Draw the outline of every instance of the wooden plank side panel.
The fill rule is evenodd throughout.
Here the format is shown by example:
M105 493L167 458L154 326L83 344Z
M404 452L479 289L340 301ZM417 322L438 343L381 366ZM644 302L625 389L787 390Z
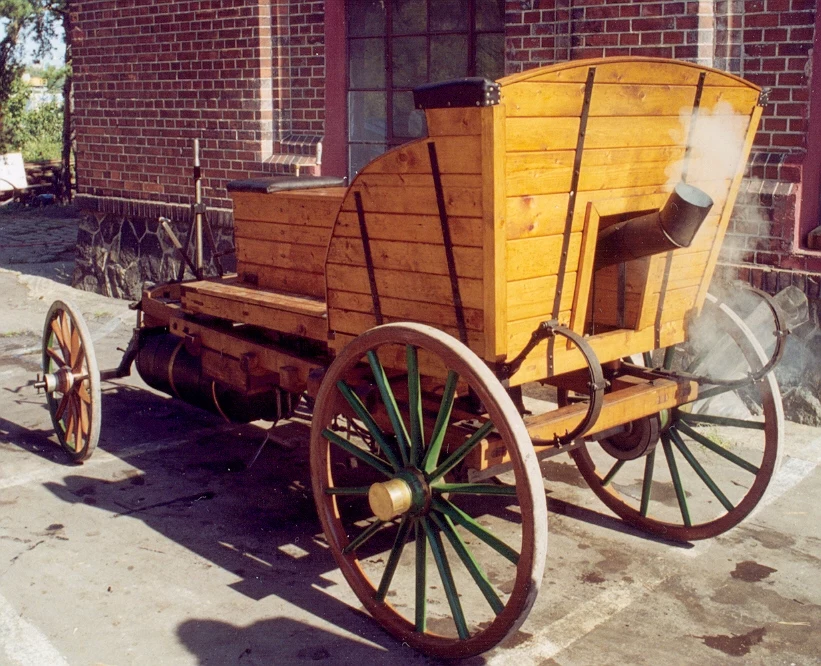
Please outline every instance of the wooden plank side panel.
M428 215L408 215L373 213L366 216L369 239L384 240L412 243L421 243L434 244L443 242L441 222L438 216ZM448 222L453 246L482 247L482 222L481 218L449 217ZM360 238L360 229L358 217L355 213L344 211L339 215L334 232L337 237Z
M421 308L419 302L380 293L380 303L382 312L385 317L399 320L414 321L433 325L439 328L446 327L457 328L456 312L452 302L447 304L426 303ZM373 310L373 302L370 294L355 293L336 290L329 292L328 307L336 310L371 314ZM483 331L483 311L471 308L463 308L465 322L467 330L478 331Z
M415 302L418 308L428 303L452 305L453 297L449 275L423 273L409 274L405 270L375 269L374 274L378 293L387 297L396 297ZM328 283L335 285L343 285L348 292L367 295L369 299L371 294L367 271L363 267L338 264L327 264ZM482 279L459 277L458 282L463 305L467 308L481 309L483 305Z
M370 244L374 268L404 271L409 274L422 273L448 276L447 260L444 247L440 245L376 240L371 240ZM338 264L344 266L366 266L365 257L362 241L358 238L335 237L331 243L327 260L327 264ZM483 260L481 248L471 247L454 247L453 252L458 277L481 279L483 275ZM333 287L346 290L345 285L334 282Z
M589 119L584 150L592 149L679 146L685 143L690 122L689 117L660 116L656 117L597 117ZM566 117L550 118L515 117L506 119L506 147L509 152L570 150L575 149L579 127L579 118Z
M290 224L331 227L347 190L344 186L338 188L320 188L305 190L297 190L268 194L245 192L232 192L231 197L233 202L235 219L266 222L271 221Z
M251 263L246 261L238 265L239 277L250 284L249 279L252 275L257 287L302 294L324 299L325 295L325 278L324 273L311 273L304 270L294 270L290 268L281 268L268 265Z
M312 273L322 273L325 259L326 247L322 246L296 245L257 240L252 243L242 244L236 249L237 258L238 262L268 266Z
M425 109L428 133L429 137L451 136L480 135L482 128L481 108L463 107L457 108Z
M697 85L671 85L667 83L655 83L635 84L599 82L598 71L590 106L590 116L656 116L689 113L693 106ZM502 102L507 108L507 117L547 117L580 116L584 92L584 83L538 82L525 81L503 87ZM732 86L707 88L702 95L701 108L712 113L726 115L734 113L748 113L757 100L759 92L745 87Z
M245 241L269 241L286 244L297 245L312 245L326 248L330 239L331 227L286 224L235 219L234 235L238 246Z
M481 174L481 148L479 136L474 135L463 136L436 136L434 140L440 171L446 174ZM426 139L406 144L389 151L372 162L363 170L362 174L431 174L431 169L428 145L431 141Z
M676 85L695 86L702 71L706 72L705 87L739 87L759 90L756 86L736 76L690 63L665 59L629 56L617 58L580 60L515 74L501 79L502 89L522 81L541 82L560 82L585 83L589 66L596 66L596 83Z
M508 295L506 287L507 263L505 220L507 184L503 176L505 164L505 109L499 105L482 110L482 131L483 253L484 317L486 360L492 362L503 359L506 349L506 329L508 314Z
M513 281L544 276L554 275L558 273L561 257L563 239L562 235L550 236L507 241L507 281ZM572 232L568 248L567 271L574 271L579 260L582 234Z
M558 277L554 275L543 276L522 280L507 282L507 321L511 322L539 317L550 320ZM572 308L574 300L574 293L570 286L576 284L576 272L566 274L560 309L567 312Z

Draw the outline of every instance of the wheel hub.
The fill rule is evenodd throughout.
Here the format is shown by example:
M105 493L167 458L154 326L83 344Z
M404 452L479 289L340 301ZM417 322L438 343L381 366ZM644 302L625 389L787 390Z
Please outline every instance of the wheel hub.
M374 483L369 487L368 498L370 507L376 517L383 521L388 521L395 517L408 513L418 515L427 512L430 504L430 488L424 476L420 471L413 468L409 468L402 471L395 477L387 481Z
M632 460L646 455L653 451L662 433L669 425L669 410L664 411L628 423L623 431L601 440L600 444L607 453L619 460Z
M38 378L33 384L36 388L45 390L46 393L51 394L57 391L64 393L68 392L73 386L75 382L75 377L68 367L64 367L53 373L48 373L43 375L42 379Z

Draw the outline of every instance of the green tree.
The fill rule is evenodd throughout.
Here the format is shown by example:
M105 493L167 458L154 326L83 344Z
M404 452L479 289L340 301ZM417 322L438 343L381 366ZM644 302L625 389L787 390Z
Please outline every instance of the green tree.
M0 30L2 34L0 41L0 150L4 149L9 111L6 106L10 98L15 92L18 80L23 70L23 50L25 36L31 35L37 51L34 56L41 56L48 52L54 35L55 21L62 21L66 10L67 0L0 0Z

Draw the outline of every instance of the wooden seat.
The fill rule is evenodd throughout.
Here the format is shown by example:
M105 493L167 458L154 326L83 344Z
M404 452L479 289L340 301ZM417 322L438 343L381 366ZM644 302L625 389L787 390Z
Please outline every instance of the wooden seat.
M327 313L325 300L310 296L256 288L240 281L236 276L219 280L205 280L181 284L181 298L183 311L190 314L203 314L227 319L236 322L254 325L281 332L323 341L327 339Z

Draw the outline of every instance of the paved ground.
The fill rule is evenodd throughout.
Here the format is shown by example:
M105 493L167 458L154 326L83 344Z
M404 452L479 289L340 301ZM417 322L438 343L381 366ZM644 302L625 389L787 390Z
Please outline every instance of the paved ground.
M124 303L73 290L38 276L42 264L15 259L17 271L0 271L0 664L322 664L433 664L387 637L360 609L325 548L310 496L305 421L300 418L276 430L278 444L267 444L251 466L265 432L256 426L227 426L211 416L151 392L136 378L106 385L103 392L103 429L98 451L84 466L69 465L55 442L43 398L24 386L38 369L41 324L51 300L71 296L88 320L101 368L114 367L129 335L133 316ZM821 660L821 543L817 513L821 487L821 432L790 424L783 465L759 514L735 529L711 541L677 545L643 537L610 516L586 487L568 459L547 463L550 531L548 564L537 605L512 643L469 664L816 664ZM34 243L43 232L27 220L17 222L18 243ZM54 232L70 238L69 223Z

